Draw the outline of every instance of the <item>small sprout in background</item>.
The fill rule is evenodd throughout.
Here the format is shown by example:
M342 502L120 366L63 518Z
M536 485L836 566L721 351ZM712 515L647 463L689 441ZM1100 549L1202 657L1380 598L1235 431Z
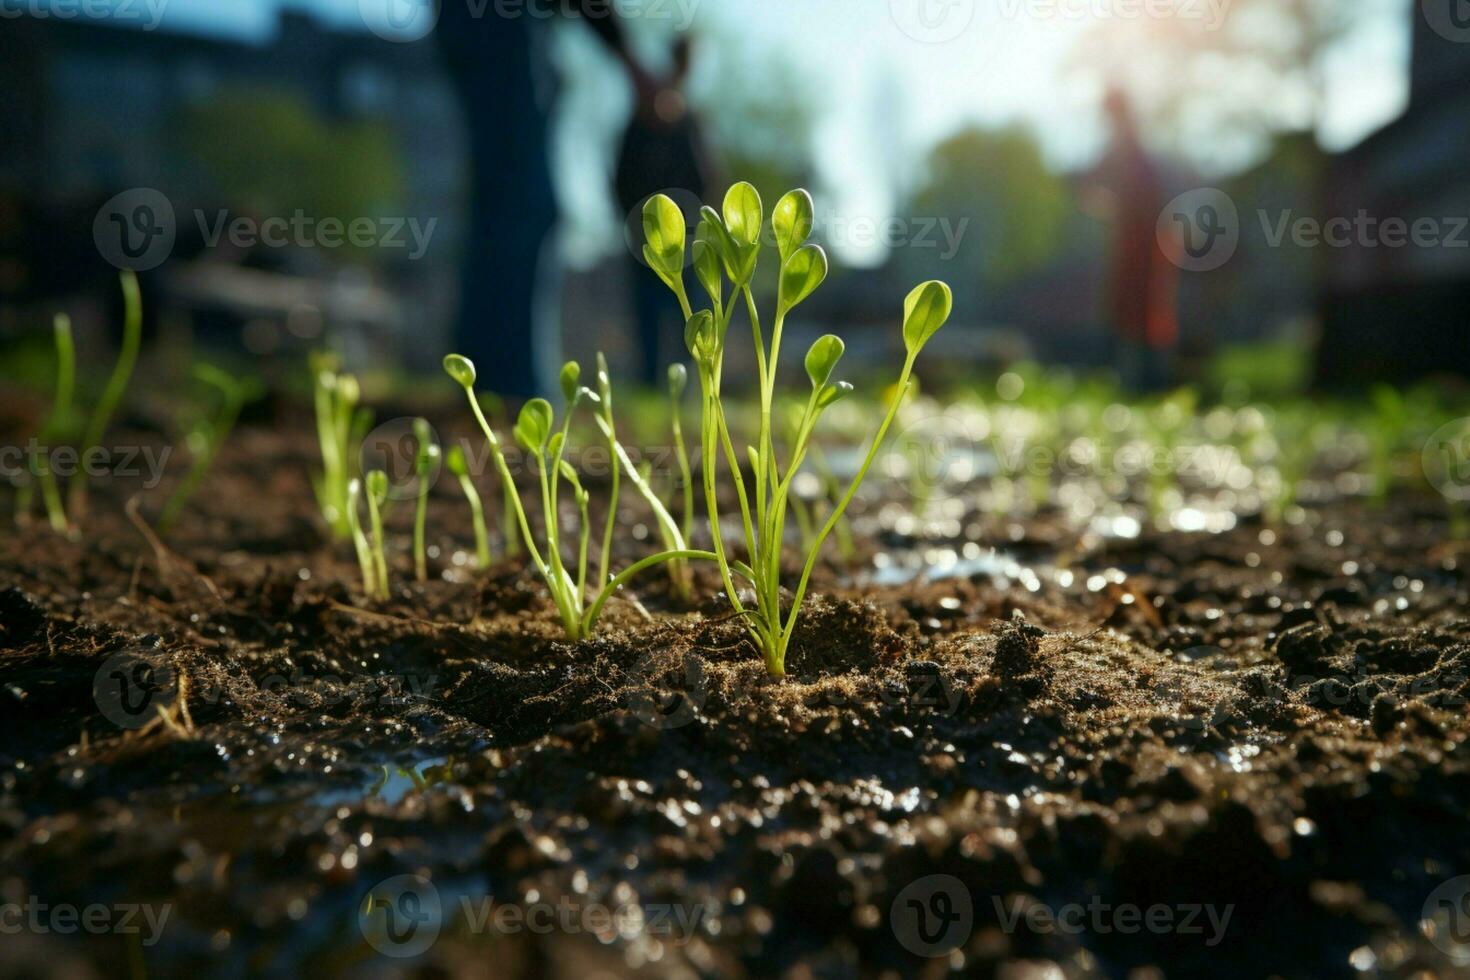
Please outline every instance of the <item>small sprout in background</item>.
M355 376L338 372L339 365L335 355L320 352L310 358L313 381L314 407L322 469L321 474L313 474L313 485L323 518L335 538L342 540L352 536L347 496L348 484L355 474L359 446L372 421L372 411L359 405L361 394L359 382Z
M671 426L683 496L682 520L680 529L684 540L688 541L691 537L694 508L694 491L690 464L682 430L682 399L687 386L688 376L686 367L681 363L670 365L668 372Z
M65 534L71 530L56 478L51 471L49 455L55 442L63 437L71 425L72 405L75 381L75 350L69 317L59 313L54 319L54 337L57 356L57 370L55 392L52 410L38 437L39 446L32 459L32 471L41 490L50 527L58 533ZM28 517L29 501L26 505ZM78 477L79 482L86 477Z
M370 600L378 596L378 579L372 547L361 525L359 509L363 493L362 480L354 478L347 483L346 514L349 525L349 532L360 567L364 592Z
M244 405L262 394L259 383L249 379L237 379L229 373L207 364L198 364L193 370L194 378L216 392L220 400L214 414L201 417L190 427L186 441L193 458L188 472L162 509L158 524L158 532L164 536L173 528L187 503L208 473L224 443L233 429Z
M610 491L599 560L597 581L600 585L608 581L610 568L612 538L618 511L621 475L621 464L616 454L611 455ZM612 433L609 439L616 440L616 431L612 416L612 398L609 375L603 355L599 352L597 362L598 403L594 408L594 413L603 413L605 428ZM647 228L648 215L645 209L645 228ZM682 218L680 226L682 235Z
M500 529L502 540L502 552L505 558L512 559L519 557L521 553L520 533L517 525L516 508L513 485L501 484L501 512ZM503 399L494 393L489 391L476 394L483 413L490 418L500 418L506 414L506 406Z
M471 510L476 544L476 556L477 568L482 571L490 567L492 558L490 550L482 500L470 476L468 464L463 447L459 445L452 445L445 454L445 464L451 474L457 478Z
M416 581L427 581L426 519L429 490L441 459L441 450L433 438L433 432L427 420L420 418L414 420L413 429L416 445L414 465L418 493L416 503L413 543Z
M1310 404L1282 408L1275 413L1274 422L1269 431L1272 467L1261 471L1260 483L1263 489L1264 516L1268 524L1278 526L1282 524L1286 515L1298 502L1301 485L1309 476L1327 435L1327 427L1319 420L1317 409Z
M370 526L372 535L371 542L372 562L376 587L376 596L385 599L390 595L386 549L385 520L390 497L390 482L384 470L373 470L366 475L365 484Z
M613 393L604 355L597 354L599 394L594 419L608 446L613 461L614 491L620 472L626 472L628 479L653 511L656 527L665 552L671 556L667 562L672 592L680 601L688 601L691 594L691 576L687 561L678 555L687 549L686 539L644 472L635 466L617 436L612 410ZM615 502L610 506L604 544L610 543L612 526L616 516Z
M1369 393L1372 411L1365 428L1369 441L1369 462L1371 482L1370 502L1378 507L1384 506L1395 480L1395 460L1404 444L1405 434L1409 427L1411 417L1408 402L1400 391L1388 384L1375 384Z
M80 454L84 456L101 445L107 429L125 394L132 377L141 345L143 316L140 287L135 273L127 269L119 275L124 300L124 326L123 337L117 360L85 430L79 448ZM87 509L89 488L86 476L80 476L71 483L69 496L70 510L75 520L83 520Z
M677 540L678 530L647 482L641 477L616 438L607 407L611 400L611 385L603 361L599 356L599 394L580 384L580 366L570 361L560 373L565 412L559 428L551 404L543 399L531 399L521 409L513 430L516 441L535 462L541 494L545 552L537 542L509 469L500 440L488 422L473 389L476 372L471 360L453 353L444 359L445 372L463 388L504 484L509 490L522 540L556 607L568 640L576 641L591 635L605 602L627 581L649 567L678 560L713 559L713 554L685 549L666 551L644 558L618 574L598 583L595 597L588 603L586 584L589 540L588 496L565 456L572 417L583 400L597 406L596 420L614 450L614 467L622 467L659 516ZM562 554L559 494L563 480L572 488L580 519L574 573L567 568ZM609 521L614 520L615 508L610 509ZM604 538L610 550L611 533Z
M948 286L938 282L923 283L906 297L902 331L907 354L889 408L854 479L811 542L788 615L783 620L780 569L792 480L801 468L821 413L852 391L851 386L830 379L844 351L841 339L830 335L820 338L807 353L806 368L812 387L783 471L774 449L772 414L783 327L788 315L823 283L828 273L828 258L818 245L806 243L813 225L811 196L800 189L782 197L771 219L780 263L775 314L768 346L751 287L761 248L764 208L755 187L743 182L730 187L720 211L702 208L694 256L696 275L711 300L711 309L692 311L680 278L668 268L654 267L678 301L686 319L685 340L698 372L702 397L701 444L708 524L726 592L736 614L742 616L773 677L784 677L784 665L805 593L822 545L838 524L874 461L910 385L917 355L950 315L953 300ZM749 494L720 397L725 339L739 297L743 299L752 333L760 395L760 425L756 444L745 450L754 486ZM645 255L669 264L676 253L682 257L684 220L673 201L657 194L644 207ZM739 504L749 565L743 568L728 559L721 532L716 489L717 452L723 452ZM755 606L748 609L733 582L737 571L754 585ZM724 302L720 266L734 289L729 303Z

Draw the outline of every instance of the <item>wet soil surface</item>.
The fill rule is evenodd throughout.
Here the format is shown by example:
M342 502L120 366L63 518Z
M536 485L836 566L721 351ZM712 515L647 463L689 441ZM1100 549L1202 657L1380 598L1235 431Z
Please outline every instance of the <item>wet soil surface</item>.
M405 504L396 512L393 599L366 603L349 548L323 542L306 477L313 447L249 430L238 435L191 512L167 543L150 543L124 512L126 480L97 488L82 541L63 540L39 524L0 535L0 968L5 975L148 975L793 976L1359 976L1461 975L1470 959L1470 631L1464 562L1432 500L1396 499L1383 511L1350 500L1310 508L1300 523L1275 529L1245 517L1228 532L1105 538L1067 530L1059 519L961 521L979 543L1006 542L1012 576L984 568L898 584L829 567L820 572L782 683L771 681L705 569L693 605L674 602L656 573L611 602L597 638L568 645L534 573L512 561L478 574L467 566L468 516L451 480L436 487L430 509L431 583L412 582ZM873 503L857 521L863 556L937 545L884 527Z

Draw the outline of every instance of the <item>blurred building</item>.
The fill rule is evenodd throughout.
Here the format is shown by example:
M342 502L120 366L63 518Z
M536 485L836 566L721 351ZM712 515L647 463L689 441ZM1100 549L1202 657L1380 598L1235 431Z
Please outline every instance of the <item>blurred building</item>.
M1378 222L1400 218L1411 230L1418 221L1435 243L1385 244L1381 229L1353 234L1350 247L1326 249L1322 298L1323 336L1318 358L1318 380L1329 387L1347 387L1382 378L1405 381L1444 371L1470 376L1470 349L1465 332L1470 305L1470 122L1470 44L1454 42L1434 30L1415 3L1410 100L1405 114L1349 151L1331 158L1325 180L1324 215L1354 219L1363 212Z
M197 257L203 243L192 239L194 209L240 211L244 202L221 199L218 184L180 136L180 119L226 93L255 92L288 98L327 122L369 120L389 126L406 175L392 213L436 219L435 246L420 262L388 261L373 269L372 278L398 296L419 328L447 320L455 266L453 247L461 236L458 202L462 183L462 142L457 109L428 43L389 43L365 31L336 31L307 15L286 11L273 35L263 41L203 36L96 19L23 16L4 20L0 36L0 246L0 299L54 301L110 280L113 270L102 261L92 243L92 222L100 205L117 192L140 186L161 190L178 211L180 241L166 270ZM319 256L272 256L277 272L305 277L340 274Z

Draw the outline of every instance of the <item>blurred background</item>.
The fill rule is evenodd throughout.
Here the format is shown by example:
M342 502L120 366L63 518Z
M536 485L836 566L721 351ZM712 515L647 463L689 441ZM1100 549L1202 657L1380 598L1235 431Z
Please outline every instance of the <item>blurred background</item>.
M151 344L244 357L261 375L301 369L307 350L334 346L360 371L387 366L428 373L451 348L475 355L502 394L529 395L561 358L606 350L616 374L646 382L683 353L673 298L638 261L640 203L656 190L672 194L690 217L738 178L755 182L769 206L787 188L809 187L834 274L789 327L797 340L834 330L872 364L897 351L900 300L916 281L940 277L954 286L957 315L932 362L961 377L1026 360L1113 371L1135 389L1247 379L1256 394L1314 386L1354 392L1374 380L1406 382L1470 367L1464 330L1470 294L1470 4L1454 0L496 0L0 0L0 344L9 377L49 348L52 313L73 314L83 365L118 325L117 267L141 271Z

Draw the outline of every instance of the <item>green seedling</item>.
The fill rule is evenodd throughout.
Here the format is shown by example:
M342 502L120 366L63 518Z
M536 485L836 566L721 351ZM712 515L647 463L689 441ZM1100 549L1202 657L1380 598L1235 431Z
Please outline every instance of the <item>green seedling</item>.
M385 521L390 497L390 487L387 473L381 470L374 470L366 474L365 485L371 533L371 556L376 588L374 594L379 598L386 599L390 595L386 551Z
M142 332L142 311L141 294L136 274L129 270L124 270L119 277L124 299L124 329L122 342L116 362L84 432L79 449L84 456L100 445L108 427L125 394L133 374L141 344ZM71 514L78 520L84 519L87 507L89 487L86 478L79 478L71 483L69 498Z
M57 376L52 410L38 437L39 445L32 458L32 473L40 487L49 524L55 532L65 534L71 529L57 482L50 468L49 455L55 442L63 437L70 426L75 379L75 350L69 317L59 313L54 319L54 337L57 356ZM24 502L25 514L29 516L29 498Z
M457 478L471 510L476 546L477 568L482 571L489 568L492 560L487 531L482 500L469 473L469 468L463 447L459 445L452 445L445 455L445 464L451 474Z
M1269 437L1273 444L1276 481L1274 486L1269 486L1264 505L1264 517L1271 525L1281 525L1288 511L1298 502L1301 485L1310 474L1327 434L1326 425L1319 421L1315 405L1300 405L1278 410Z
M682 429L682 400L688 381L687 368L682 364L674 364L668 368L668 385L670 404L671 427L683 496L681 531L683 540L687 541L691 538L694 509L694 490L690 464Z
M516 441L535 463L541 498L544 540L538 545L507 462L500 439L486 419L473 390L477 372L471 360L453 353L444 359L445 372L463 388L487 443L504 486L509 489L521 540L556 605L566 637L575 642L593 633L601 610L612 594L638 573L660 564L695 559L715 559L712 554L683 547L677 526L617 440L608 408L611 402L611 382L599 357L599 394L580 384L581 371L576 362L569 362L560 373L564 412L559 427L551 404L542 398L531 399L522 407L513 430ZM600 571L598 587L589 602L587 575L589 538L588 497L573 468L565 458L571 422L578 407L585 402L593 406L595 419L612 448L615 471L621 468L654 509L662 533L682 545L642 559L620 573L603 580ZM580 518L575 556L570 569L563 555L559 495L563 481L572 488ZM604 536L605 552L611 548L611 532ZM606 553L601 557L604 570L609 559Z
M351 520L349 516L348 486L355 472L359 446L372 420L371 410L359 405L361 394L359 382L354 375L339 373L337 360L332 354L318 353L309 358L313 381L314 409L322 468L321 474L313 474L312 482L322 516L335 538L342 540L351 537Z
M364 593L371 599L377 595L378 582L371 545L361 525L359 509L363 492L362 481L356 477L348 482L346 504L346 515L349 526L349 532L360 568Z
M776 205L771 219L780 265L775 313L768 346L751 287L761 249L764 214L760 196L749 183L738 183L726 194L721 211L703 207L693 246L694 276L709 298L709 308L694 312L684 285L685 220L677 205L665 195L655 195L644 207L645 257L652 269L676 296L686 320L685 340L698 372L702 396L702 454L707 514L714 550L730 603L744 621L772 677L783 677L786 657L817 556L869 471L910 384L917 355L952 312L950 287L936 281L917 286L905 300L903 326L906 356L889 409L872 440L863 463L809 548L787 617L782 617L780 572L791 481L804 462L820 414L852 391L851 385L831 379L845 347L835 335L821 336L806 353L805 366L812 388L784 469L773 451L772 413L783 328L788 315L826 279L829 264L822 248L809 242L815 208L804 190L788 192ZM753 485L749 493L720 399L725 344L732 317L742 300L752 331L760 393L760 423L756 444L745 449ZM736 488L755 599L753 608L741 600L731 572L740 568L730 560L721 535L716 488L717 451L722 452ZM733 289L727 301L723 288L727 279Z
M433 440L432 430L426 419L418 418L413 424L416 447L414 466L418 492L416 505L413 543L416 581L427 582L426 527L427 505L431 480L442 456L440 448Z
M1376 384L1370 391L1372 413L1365 428L1369 441L1369 464L1371 480L1370 502L1379 508L1385 504L1394 483L1394 469L1396 456L1402 449L1411 418L1408 402L1400 391L1388 384Z
M193 425L186 440L192 455L190 468L161 511L158 526L159 533L165 535L173 528L187 503L195 493L215 461L221 448L233 429L245 404L260 395L259 385L251 380L240 380L226 372L207 364L198 364L193 371L194 378L218 394L219 402L214 414L201 419Z

